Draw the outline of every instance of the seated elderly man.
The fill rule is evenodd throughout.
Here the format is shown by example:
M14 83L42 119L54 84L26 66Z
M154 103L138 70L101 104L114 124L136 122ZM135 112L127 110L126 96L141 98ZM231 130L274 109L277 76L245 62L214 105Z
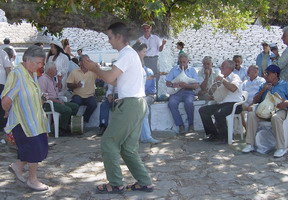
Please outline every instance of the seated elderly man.
M180 102L184 102L184 105L188 120L188 124L189 124L188 130L189 132L193 131L194 110L194 106L193 103L195 94L193 90L197 89L199 87L199 83L200 81L198 77L197 73L193 67L188 65L188 55L184 53L179 55L179 66L177 66L171 69L171 71L167 74L166 79L166 86L168 87L177 88L180 90L176 93L171 95L169 99L168 106L172 114L172 116L177 127L178 125L179 127L179 133L184 135L185 131L185 126L179 111L178 108ZM183 82L178 82L172 83L171 81L177 77L182 71L183 69L185 73L189 78L191 78L195 79L195 82L190 84Z
M198 94L199 99L204 100L210 100L210 97L208 93L209 88L212 86L214 80L219 74L219 70L215 70L213 67L212 57L208 56L205 56L202 61L203 65L203 66L200 71L199 69L198 75L200 79L201 77L203 80L200 86L201 89Z
M286 154L287 151L285 145L285 141L283 127L283 121L286 117L287 113L288 101L288 83L279 79L280 72L280 68L275 65L270 65L265 69L264 75L266 82L261 85L258 92L253 99L253 103L259 103L263 101L268 91L270 91L272 95L277 92L285 101L281 102L276 107L280 109L276 113L272 115L271 120L272 127L276 140L276 150L273 157L281 157ZM242 151L243 153L247 153L255 150L254 146L256 133L258 127L258 123L261 119L253 112L248 112L247 130L246 141L247 145Z
M256 65L250 65L247 71L248 79L243 82L242 86L242 90L248 92L248 96L247 101L243 105L242 107L244 111L247 111L247 108L251 105L253 104L253 98L258 91L260 86L265 82L266 82L264 78L258 76L259 71L259 67ZM243 114L242 117L243 126L246 128L246 122Z
M233 73L238 75L241 80L241 81L245 81L247 78L247 69L241 66L243 62L243 59L241 55L235 55L233 56L233 60L235 63L235 68L233 72Z
M242 100L242 82L239 77L239 76L233 73L235 66L235 62L231 60L225 60L221 66L221 75L215 78L215 82L220 82L226 88L227 94L222 101L215 104L211 105L204 106L199 109L199 112L206 134L210 136L204 141L216 141L220 140L221 144L227 143L228 139L228 133L226 120L226 116L230 115L232 111L234 104ZM239 113L242 111L242 107L238 106L235 113ZM215 118L215 124L213 123L212 118L213 114Z
M87 70L84 65L83 62L83 58L85 57L89 57L86 55L82 55L79 60L80 68L81 69L76 69L71 72L66 80L68 88L73 90L73 94L71 102L73 102L79 105L83 105L87 106L87 107L84 113L84 122L88 123L90 118L97 106L97 101L94 95L95 95L95 80L97 79L97 75L93 72Z
M60 113L60 118L59 125L62 134L68 133L68 125L70 121L71 117L71 115L76 115L78 111L79 106L77 104L69 102L64 102L58 98L59 87L60 89L61 87L61 81L58 82L59 85L56 84L56 82L54 78L57 74L57 70L55 64L52 62L48 62L45 66L45 70L43 74L39 78L38 80L42 93L44 93L46 98L54 102L53 103L53 104L55 111ZM50 107L49 104L44 104L44 110L49 111L50 111Z

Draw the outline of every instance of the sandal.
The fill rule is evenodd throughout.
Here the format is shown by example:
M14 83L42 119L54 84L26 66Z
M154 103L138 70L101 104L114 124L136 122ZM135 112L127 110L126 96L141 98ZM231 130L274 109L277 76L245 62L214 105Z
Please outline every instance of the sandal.
M126 190L139 191L149 192L153 192L154 188L153 186L142 186L137 182L131 185L127 185L126 187Z
M102 185L98 185L96 188L96 193L101 194L123 194L125 190L125 187L123 186L112 186L109 184L104 184ZM102 186L102 190L101 188Z
M20 174L15 171L12 166L14 164L10 164L8 168L8 171L14 174L18 180L24 183L26 182L25 178Z

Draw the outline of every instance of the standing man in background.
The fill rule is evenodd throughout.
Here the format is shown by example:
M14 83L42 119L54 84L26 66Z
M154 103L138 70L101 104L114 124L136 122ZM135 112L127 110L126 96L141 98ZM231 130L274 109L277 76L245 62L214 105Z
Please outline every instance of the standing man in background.
M288 26L284 27L282 31L283 31L282 39L284 44L287 45L286 49L284 50L282 54L277 61L276 59L275 62L273 64L277 65L281 70L280 77L281 81L282 80L288 81Z
M142 26L144 34L144 35L139 38L138 41L146 44L148 48L147 49L146 55L144 58L144 65L149 68L153 70L155 76L159 71L158 68L158 62L159 52L162 52L166 43L166 41L164 38L161 42L161 40L157 35L151 34L152 28L152 27L150 24L144 23ZM156 84L158 89L158 84L159 76L157 76Z

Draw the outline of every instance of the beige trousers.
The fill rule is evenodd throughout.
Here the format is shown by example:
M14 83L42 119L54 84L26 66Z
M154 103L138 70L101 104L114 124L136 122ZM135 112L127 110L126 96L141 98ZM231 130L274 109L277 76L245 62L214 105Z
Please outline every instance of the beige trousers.
M272 129L273 129L273 133L276 139L276 147L277 149L281 149L286 148L285 145L285 140L283 126L283 121L284 121L286 117L287 111L283 110L280 110L274 114L273 115L271 119ZM248 144L255 145L255 139L256 133L258 126L258 122L262 120L255 114L255 112L248 112L247 124L247 128L246 143Z

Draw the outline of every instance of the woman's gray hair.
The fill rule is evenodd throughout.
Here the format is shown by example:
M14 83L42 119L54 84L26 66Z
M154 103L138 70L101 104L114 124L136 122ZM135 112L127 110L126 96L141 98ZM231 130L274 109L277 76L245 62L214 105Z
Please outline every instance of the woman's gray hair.
M51 68L55 67L56 69L56 66L54 62L48 62L45 64L44 71L45 73Z
M188 54L184 53L181 53L178 58L178 60L181 60L179 59L183 57L186 58L188 61L189 59L189 58Z
M288 26L287 26L283 28L283 33L288 33Z
M35 45L33 45L29 47L24 53L23 58L23 62L26 62L27 60L27 58L31 58L30 59L37 57L44 58L45 60L46 56L45 52L42 47Z
M202 59L202 63L206 62L204 61L208 61L212 63L214 63L212 61L212 57L210 56L206 56Z

